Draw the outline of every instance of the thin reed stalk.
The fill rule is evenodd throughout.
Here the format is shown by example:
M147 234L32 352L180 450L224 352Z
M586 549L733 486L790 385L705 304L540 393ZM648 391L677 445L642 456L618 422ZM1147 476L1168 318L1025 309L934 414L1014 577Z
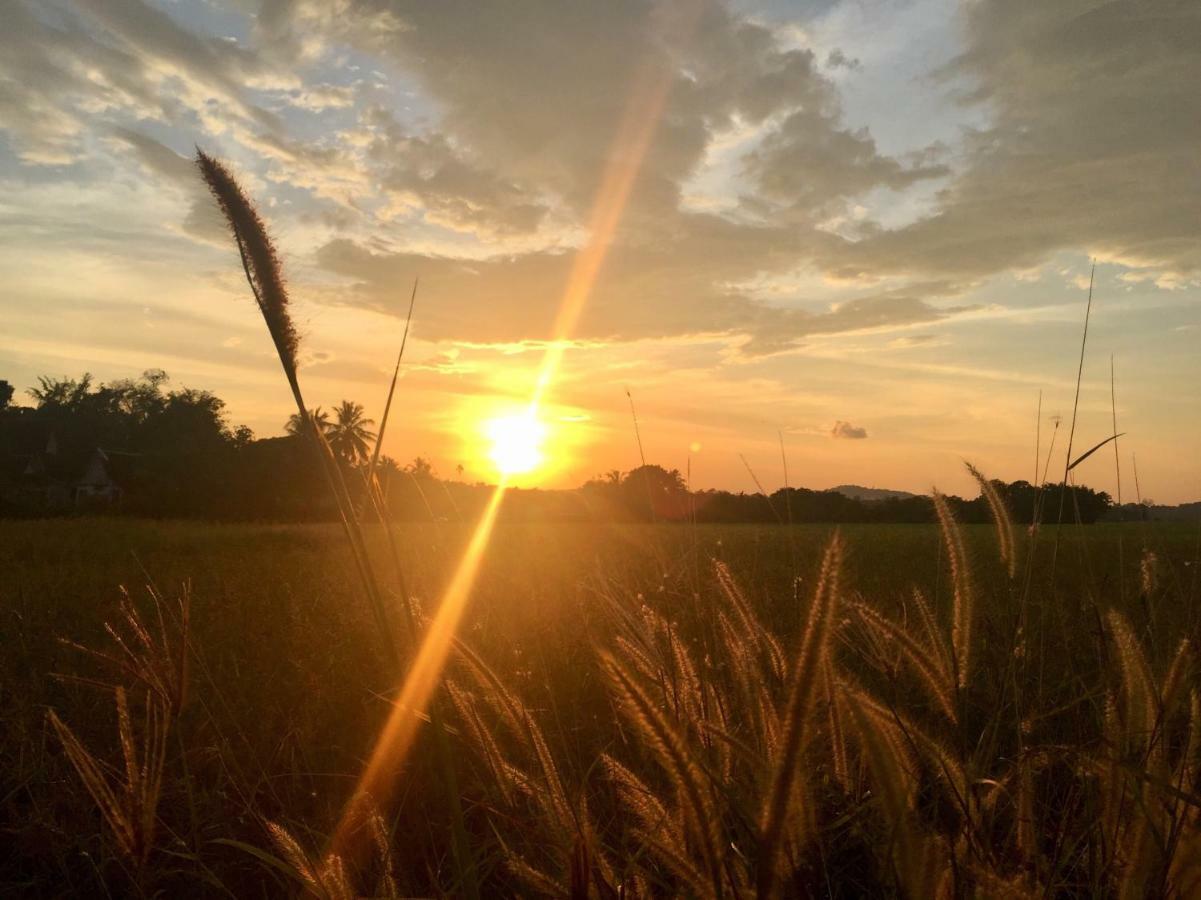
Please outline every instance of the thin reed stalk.
M1122 506L1122 487L1120 457L1118 442L1118 426L1116 412L1116 392L1114 362L1114 356L1110 354L1111 408L1112 434L1115 435L1113 442L1115 469L1116 499L1119 516L1119 522ZM1122 535L1119 531L1117 540L1118 544L1119 572L1124 573L1124 551ZM1125 579L1119 575L1119 599L1124 603L1126 594L1125 587Z
M783 520L771 499L771 497L762 484L744 455L740 453L739 457L760 494L763 495L770 509L778 524L783 524Z
M788 462L782 431L777 428L777 434L780 446L787 521L789 527L788 540L792 578L796 579L798 572L797 567L796 536L793 530L794 521L793 517L791 489L789 477Z
M639 473L642 479L646 495L651 522L656 522L658 518L655 508L654 499L652 494L643 443L641 438L639 422L631 392L628 387L624 389L627 396L640 459L640 468Z
M369 480L374 478L376 472L385 434L389 419L391 406L395 392L411 326L419 280L414 279L403 333L384 409L367 473Z
M1075 390L1074 401L1065 460L1064 474L1060 487L1060 495L1059 510L1056 522L1056 537L1052 557L1051 571L1052 583L1054 579L1069 474L1072 466L1072 452L1077 420L1079 400L1091 313L1095 272L1095 260L1090 270L1090 277Z
M406 627L408 648L411 653L419 635L404 567L402 563L385 492L381 488L377 475L377 468L411 325L418 284L415 278L412 290L404 329L379 429L376 435L374 448L364 476L367 493L377 518L384 529Z
M1039 484L1039 462L1041 455L1041 420L1042 398L1043 393L1040 388L1038 399L1036 418L1036 442L1034 460L1034 470L1032 484L1037 487Z

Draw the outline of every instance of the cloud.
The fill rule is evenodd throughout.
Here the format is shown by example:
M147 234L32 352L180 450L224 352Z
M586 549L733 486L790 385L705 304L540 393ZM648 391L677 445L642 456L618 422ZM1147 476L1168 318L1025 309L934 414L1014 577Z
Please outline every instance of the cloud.
M753 243L753 232L743 238L717 239L731 225L721 224L712 244L695 232L659 246L615 247L574 336L581 339L628 340L696 335L722 335L739 340L739 355L762 356L795 348L807 336L844 332L882 330L935 322L973 309L962 305L936 305L927 297L939 297L947 288L934 282L916 287L915 291L895 290L862 296L816 312L794 306L771 305L721 285L724 277L746 278L754 274L755 252L738 253L744 239ZM422 288L414 328L427 340L467 340L495 343L551 338L558 305L573 262L573 254L560 250L469 260L376 250L348 239L337 239L324 245L316 258L325 269L354 280L347 302L400 315L408 299L397 287L420 273ZM765 232L762 240L773 241L773 233Z
M934 164L906 167L895 159L880 155L866 128L853 131L838 127L837 115L818 108L806 107L791 114L743 160L744 170L753 180L764 198L784 203L809 220L817 220L837 212L849 197L862 194L874 188L904 189L921 180L945 176L949 171L946 166Z
M354 106L354 87L325 84L318 84L301 88L294 88L286 92L285 100L290 105L313 112L320 112L331 109L341 109Z
M961 171L939 196L935 213L902 229L880 230L855 244L830 245L825 267L838 273L914 273L969 280L1011 268L1031 269L1061 250L1087 251L1108 260L1161 272L1190 273L1201 269L1201 244L1197 240L1197 211L1201 201L1195 153L1201 144L1201 118L1183 112L1196 106L1194 86L1201 80L1201 7L1191 3L1084 0L1057 2L982 0L962 7L969 45L942 73L942 78L974 85L961 102L988 111L990 124L966 136Z
M603 172L615 153L614 138L650 82L664 76L670 83L666 105L645 156L617 241L634 245L672 242L678 251L691 244L730 260L733 247L743 256L716 278L726 282L743 270L769 270L813 258L829 237L816 230L817 223L844 210L856 196L875 189L902 191L920 181L945 175L944 167L924 159L904 163L880 153L868 132L843 124L838 93L810 50L786 45L769 26L746 19L716 0L654 4L631 0L600 5L531 0L461 13L446 4L347 0L335 22L316 18L311 4L273 0L260 18L259 31L269 53L300 53L304 33L324 29L414 78L435 113L430 126L416 130L384 112L365 113L361 121L371 180L391 197L390 213L412 211L431 223L491 238L532 232L553 221L549 234L577 233L586 223ZM682 210L682 188L731 129L754 135L734 169L735 218L723 232L727 247L712 247L719 226ZM679 302L665 296L641 299L642 304Z
M843 123L838 91L812 51L783 42L772 28L741 16L718 0L655 4L633 0L598 6L531 0L459 14L447 5L385 0L344 0L336 15L307 1L266 0L246 42L204 35L142 1L90 0L40 7L9 0L25 52L4 61L13 108L63 110L63 115L15 116L4 124L28 162L75 160L98 129L88 116L99 111L119 166L132 161L189 201L181 230L205 242L223 241L221 225L184 157L159 139L165 133L231 147L263 203L305 192L290 221L314 227L317 265L351 284L345 291L323 286L322 297L397 313L394 285L420 273L426 305L419 324L430 338L507 342L546 338L603 173L616 151L613 140L649 82L666 77L671 90L579 335L609 341L722 334L747 358L789 351L810 334L907 326L952 315L946 284L927 282L905 291L855 297L835 307L799 293L768 304L739 287L764 274L802 268L843 242L821 223L850 213L854 198L873 190L899 191L945 174L942 165L917 156L905 162L880 153L869 132ZM723 212L688 210L681 201L683 187L731 128L751 135L730 173L733 206ZM410 80L429 117L400 116L393 97L332 69L335 49L341 59L349 51ZM306 140L303 118L335 117L339 125ZM846 64L836 53L827 66Z
M858 70L863 67L859 59L848 57L841 49L835 48L829 52L825 63L827 68L833 69L844 68L850 70Z
M90 127L98 118L119 115L164 122L212 114L209 103L218 101L222 115L266 130L280 127L276 117L247 100L247 85L285 87L295 78L228 40L199 36L176 23L170 16L140 0L75 0L71 4L52 0L37 4L5 0L1 11L6 25L0 32L0 121L14 142L21 160L31 164L60 165L81 159Z
M187 198L182 231L204 241L222 241L220 224L177 147L210 138L230 155L287 237L304 231L304 254L294 269L328 302L403 313L402 282L423 278L418 327L432 340L508 343L546 339L606 166L624 151L613 143L648 83L666 77L671 89L577 336L607 341L710 336L727 343L727 358L756 359L792 351L817 335L931 326L974 308L961 298L994 271L1036 268L1057 250L1082 248L1146 268L1146 280L1172 286L1201 264L1193 228L1199 191L1190 173L1201 126L1185 115L1201 65L1194 51L1201 15L1186 7L1070 1L1064 4L978 2L964 7L965 49L940 75L947 89L970 83L963 104L988 109L990 122L952 150L933 146L886 154L868 129L846 120L839 83L857 63L839 48L801 46L782 29L716 0L619 0L601 5L532 0L470 8L403 0L264 0L238 41L206 33L177 8L169 15L141 0L1 0L8 15L0 43L0 122L20 157L31 166L83 160L97 134L119 147L112 167L136 165ZM898 228L881 225L880 198L927 197L926 213ZM752 285L799 272L839 283L762 297ZM686 187L703 170L723 202L700 210L683 201ZM922 347L918 337L895 346Z
M538 200L537 190L500 175L440 134L419 135L408 132L386 110L375 108L368 111L365 120L371 129L372 137L366 149L366 157L375 167L374 176L380 188L389 193L398 207L410 207L421 212L428 221L456 230L502 234L532 232L544 221L548 207Z
M379 107L361 110L353 141L364 150L358 164L374 196L388 198L376 215L397 225L419 222L456 233L439 245L412 239L335 238L318 250L317 264L352 283L341 301L400 313L397 285L420 273L424 302L418 325L429 338L507 342L547 338L603 172L615 153L614 138L648 79L667 77L669 97L580 328L580 337L617 340L720 334L736 342L740 356L758 356L786 351L810 334L897 327L946 318L962 309L940 305L949 294L945 283L924 282L907 291L855 298L836 309L800 293L769 305L737 287L763 274L802 268L842 240L820 228L830 217L847 213L856 197L873 190L899 191L946 174L945 166L921 155L902 161L881 153L867 131L844 124L837 90L810 50L787 45L769 26L749 20L717 0L660 4L629 0L601 6L533 0L476 9L466 16L442 4L348 0L336 22L316 18L311 5L275 0L260 18L259 33L268 53L302 53L302 36L315 28L387 62L416 82L435 113L419 127ZM731 171L734 209L721 212L688 209L681 192L723 136L733 130L751 135Z
M889 341L888 346L895 349L908 349L947 343L945 339L941 339L938 335L932 334L914 334L912 335L903 335Z
M853 425L847 421L838 420L830 431L830 436L835 439L844 439L859 440L868 438L868 433L866 429L862 427Z

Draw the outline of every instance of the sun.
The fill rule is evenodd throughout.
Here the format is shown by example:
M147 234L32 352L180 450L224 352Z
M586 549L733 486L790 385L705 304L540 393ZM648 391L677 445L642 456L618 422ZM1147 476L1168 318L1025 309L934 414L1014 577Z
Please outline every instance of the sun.
M543 462L542 444L546 436L547 427L529 412L490 419L484 422L483 430L488 442L488 457L501 475L508 476L530 473Z

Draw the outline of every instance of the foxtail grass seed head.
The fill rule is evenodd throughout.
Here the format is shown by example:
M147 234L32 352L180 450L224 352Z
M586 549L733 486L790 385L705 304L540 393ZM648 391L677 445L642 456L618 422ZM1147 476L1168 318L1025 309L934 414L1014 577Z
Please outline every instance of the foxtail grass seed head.
M972 635L974 611L974 598L965 547L961 530L950 509L945 497L935 489L932 495L948 558L953 589L952 634L952 644L957 672L957 683L960 689L965 688L970 679L972 658Z
M197 149L195 163L225 218L240 253L247 278L268 328L289 381L295 382L299 341L289 310L290 301L277 251L255 206L228 168L221 162Z
M971 475L975 478L988 505L996 528L999 554L1010 578L1015 577L1016 567L1016 556L1014 542L1014 526L1007 505L992 481L987 478L971 463L965 463Z
M1145 548L1140 559L1140 586L1143 596L1150 597L1157 589L1159 580L1158 575L1159 563L1158 556L1151 550Z

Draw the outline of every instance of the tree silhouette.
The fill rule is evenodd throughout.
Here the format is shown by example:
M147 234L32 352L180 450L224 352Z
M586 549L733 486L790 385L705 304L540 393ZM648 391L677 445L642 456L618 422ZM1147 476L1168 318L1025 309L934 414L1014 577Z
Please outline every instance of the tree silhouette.
M330 446L339 457L348 463L355 464L366 460L370 447L370 443L376 434L368 426L375 424L373 420L364 416L364 406L344 399L334 410L334 422L329 426L327 434Z
M317 407L309 410L309 415L320 430L327 435L330 431L331 425L328 412ZM290 435L299 435L304 433L304 423L298 413L293 413L288 419L285 425L285 432Z
M38 408L48 407L77 408L88 396L93 381L91 373L86 373L79 379L38 376L39 387L29 389L27 393L35 400Z
M417 456L405 469L412 477L422 480L429 480L434 478L434 472L432 464L423 457Z
M631 470L620 482L619 491L627 508L635 512L636 517L643 520L667 519L672 520L683 518L687 510L687 489L682 474L676 469L669 470L654 464L646 464Z
M248 446L254 442L255 438L253 430L249 427L245 425L240 425L233 429L232 436L232 440L235 446L242 448Z

